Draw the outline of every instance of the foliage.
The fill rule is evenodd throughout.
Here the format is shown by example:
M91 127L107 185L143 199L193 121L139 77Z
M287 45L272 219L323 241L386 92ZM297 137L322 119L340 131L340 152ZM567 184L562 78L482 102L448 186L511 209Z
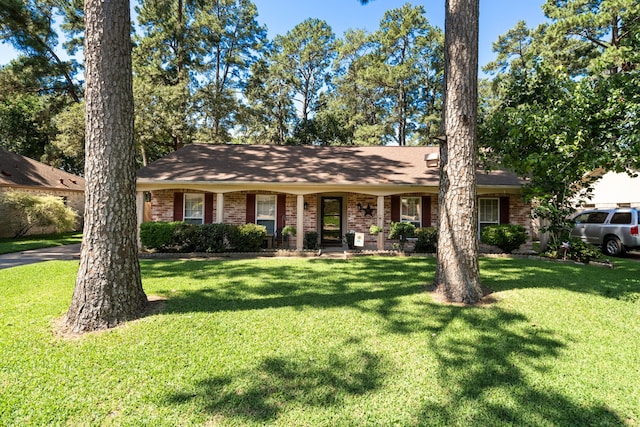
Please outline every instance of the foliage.
M402 222L391 222L389 235L389 239L398 239L399 247L400 250L403 251L407 240L410 237L414 237L416 228L412 223Z
M58 233L72 231L76 224L77 214L71 209L65 205L63 199L60 197L49 195L37 195L30 193L19 191L11 191L0 193L0 207L3 211L5 226L13 230L15 238L23 236L35 227L53 227Z
M146 222L141 225L140 237L144 248L166 252L196 252L219 253L232 251L243 252L259 251L266 234L266 227L254 224L235 225L223 224L209 224L195 225L182 222Z
M281 232L283 236L290 235L295 236L297 232L295 227L291 225L287 225L283 227Z
M374 235L376 235L382 232L383 232L383 228L375 224L372 224L369 229L369 234Z
M437 248L437 237L438 235L436 227L421 227L416 229L414 234L417 239L414 251L420 253L435 253Z
M594 261L599 261L604 259L602 252L599 248L591 244L584 242L580 239L574 238L562 243L559 245L553 245L543 254L546 256L559 259L568 259L585 264Z
M496 302L473 308L433 302L423 286L433 280L435 258L359 257L347 261L322 257L218 260L142 260L141 267L145 291L156 298L153 314L111 332L70 339L51 332L68 303L77 269L76 261L57 262L0 270L0 358L2 362L0 425L73 425L90 423L115 425L254 426L328 425L348 426L399 425L461 426L466 425L593 425L612 426L635 425L640 418L637 402L640 380L637 364L640 332L638 317L640 288L640 263L622 258L615 269L522 259L480 259L484 284L497 292Z
M174 232L177 222L143 222L140 226L140 237L141 243L145 248L163 251L167 250L168 248L172 246L174 239Z
M244 224L236 226L230 226L228 238L230 249L239 252L252 252L259 251L266 235L266 227L255 224Z
M482 231L481 236L481 241L486 244L496 246L505 252L510 253L517 249L527 241L528 237L525 229L522 225L508 224L486 226Z
M497 74L493 84L494 94L500 101L491 103L480 130L484 154L490 166L501 165L512 169L530 181L526 187L527 197L535 203L534 215L541 220L543 231L549 231L551 244L558 247L571 225L567 219L579 203L588 198L592 181L589 174L595 170L631 171L639 167L640 140L635 130L640 119L640 92L635 64L639 63L638 55L640 8L635 0L610 2L601 0L590 2L588 6L581 0L558 1L548 0L542 8L551 22L532 31L521 21L493 45L499 59L484 69Z
M314 231L308 231L306 232L305 232L303 244L304 249L313 250L317 250L319 247L318 236L319 238L318 232Z

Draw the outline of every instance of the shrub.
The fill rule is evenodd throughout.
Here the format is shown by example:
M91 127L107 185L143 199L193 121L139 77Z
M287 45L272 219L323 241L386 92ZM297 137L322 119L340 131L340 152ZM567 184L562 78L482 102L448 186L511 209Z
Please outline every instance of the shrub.
M194 243L196 252L219 253L226 252L228 245L227 240L227 236L229 232L230 225L217 223L215 224L205 224L198 227Z
M414 236L416 227L412 223L400 222L391 222L389 237L389 239L398 239L399 243L399 248L402 252L404 250L404 246L408 238Z
M319 249L318 238L318 233L314 231L309 231L305 233L304 238L303 245L304 243L304 249L315 250Z
M245 225L231 226L228 230L228 240L230 249L240 252L248 252L259 251L266 235L266 227L254 224L243 224Z
M588 243L586 243L579 239L573 239L569 242L569 246L565 249L562 245L551 245L549 249L544 255L554 258L567 258L571 260L583 263L588 263L594 260L599 260L603 258L603 254L598 247Z
M437 243L437 229L433 227L424 227L422 228L417 228L415 231L415 235L417 239L415 247L415 252L424 253L433 253L436 251Z
M146 248L150 249L161 250L159 251L165 250L173 245L174 238L173 237L173 232L176 222L145 222L140 225L140 237L142 245Z
M65 205L62 198L50 195L45 195L41 196L21 191L10 191L0 195L0 204L3 208L3 226L9 228L13 228L14 237L20 237L26 235L33 227L53 227L57 233L73 230L77 219L77 214L71 209Z
M518 248L527 241L528 236L527 235L526 230L523 226L511 224L503 224L499 225L486 226L481 233L481 241L486 244L496 246L505 252L509 253Z

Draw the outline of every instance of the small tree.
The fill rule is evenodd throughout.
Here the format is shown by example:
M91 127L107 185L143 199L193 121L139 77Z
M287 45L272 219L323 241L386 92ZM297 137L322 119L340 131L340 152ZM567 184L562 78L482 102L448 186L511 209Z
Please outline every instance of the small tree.
M14 237L20 237L26 235L29 231L35 227L54 227L57 232L72 231L76 222L77 214L65 205L62 198L50 195L41 196L19 191L11 191L0 195L0 205L5 212L6 223L15 229Z

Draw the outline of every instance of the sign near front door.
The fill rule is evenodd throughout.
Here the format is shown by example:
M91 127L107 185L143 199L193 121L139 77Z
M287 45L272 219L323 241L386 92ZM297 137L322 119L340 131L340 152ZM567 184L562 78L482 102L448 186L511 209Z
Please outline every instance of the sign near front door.
M363 247L364 245L364 233L355 233L354 240L354 246L359 247Z

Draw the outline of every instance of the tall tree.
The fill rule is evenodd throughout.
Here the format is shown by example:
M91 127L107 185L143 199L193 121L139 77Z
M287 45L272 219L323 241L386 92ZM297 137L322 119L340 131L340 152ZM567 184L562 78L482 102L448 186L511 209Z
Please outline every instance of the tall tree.
M76 103L81 99L73 79L76 70L74 61L61 59L56 50L58 42L58 35L54 28L55 15L61 13L55 1L19 0L4 0L0 9L0 39L8 42L23 54L39 60L41 67L47 66L47 76L57 76L57 83L62 85L67 93Z
M195 107L196 120L199 124L198 139L207 142L228 142L236 125L242 118L241 94L243 94L252 64L258 59L267 42L266 28L258 24L256 6L248 0L227 0L225 1L205 2L203 8L196 14L195 23L201 35L200 46L201 55L198 66L203 82L195 94L196 109Z
M85 20L86 136L85 189L85 223L79 269L72 301L66 317L66 324L71 331L79 333L112 327L140 315L146 306L147 298L142 288L137 251L137 230L135 194L135 152L133 136L133 101L129 4L128 0L86 0L84 12Z
M298 128L301 135L298 142L304 144L311 143L307 127L310 119L318 109L318 101L322 90L326 88L330 78L330 68L335 52L334 48L335 36L331 28L325 21L310 18L295 26L287 35L275 37L274 44L277 54L273 59L274 65L288 74L287 80L291 81L296 94L296 99L300 104L300 122Z
M296 120L296 112L293 100L295 91L290 74L285 70L284 65L273 58L278 56L274 49L269 48L262 59L253 64L250 77L245 92L249 106L245 113L246 117L243 121L246 128L242 130L243 140L253 143L266 143L278 145L282 145L286 143L291 135L291 130Z
M425 16L425 11L423 6L412 7L409 3L403 6L386 12L380 23L380 29L373 35L372 39L376 45L376 63L367 70L365 78L383 89L388 111L387 119L390 128L394 129L394 142L403 146L408 144L414 134L423 135L424 139L437 133L441 114L440 106L443 84L443 33L438 29L431 26Z
M440 178L437 264L434 284L449 300L466 303L475 303L483 296L480 281L478 258L478 230L476 192L477 124L479 0L447 0L445 20L445 96L443 120L443 134L440 149Z

